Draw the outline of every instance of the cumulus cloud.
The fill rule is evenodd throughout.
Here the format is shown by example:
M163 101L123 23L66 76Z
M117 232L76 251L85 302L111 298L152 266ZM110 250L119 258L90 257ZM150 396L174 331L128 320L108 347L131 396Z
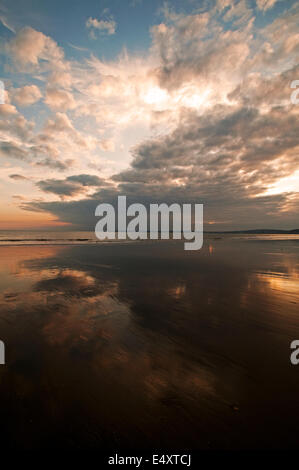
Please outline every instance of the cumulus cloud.
M76 107L76 103L71 93L68 92L64 90L60 90L56 88L48 88L46 94L45 103L53 110L57 110L66 111L69 109L73 109Z
M64 161L66 162L60 161L53 155L51 155L51 149L46 146L41 146L29 145L25 146L21 145L17 142L9 141L11 142L0 142L0 155L4 160L11 159L16 159L25 162L29 163L33 166L42 167L48 167L52 169L61 170L65 170L70 167L70 162Z
M76 150L78 154L78 145L86 149L94 143L84 139L81 135L72 125L68 119L64 114L59 114L53 119L49 119L41 131L35 135L34 131L35 123L27 120L19 113L16 111L12 114L8 114L0 122L0 136L1 140L0 153L4 160L17 159L27 163L32 167L48 167L52 169L63 170L69 168L72 164L72 157ZM67 130L67 137L61 136L63 128ZM60 131L60 137L56 135Z
M10 157L15 158L21 160L26 160L27 158L27 152L22 149L21 147L9 142L0 142L0 154L3 158Z
M56 194L60 196L72 196L81 192L82 192L82 188L78 185L74 183L62 180L50 179L48 180L40 181L36 184L42 191Z
M85 187L88 186L99 186L103 184L104 180L100 178L96 175L82 174L78 175L74 175L67 178L67 182L68 181L74 182L81 185Z
M37 185L42 191L52 193L62 197L63 198L66 196L72 196L77 195L81 193L85 193L88 188L100 186L105 182L102 179L95 175L80 174L71 176L63 180L59 179L52 179L42 180L36 183Z
M31 105L39 101L42 96L42 95L39 88L35 85L27 85L23 87L15 89L13 97L15 102L19 105L22 106L26 106Z
M12 105L8 103L3 103L5 104L1 104L0 109L0 115L4 116L6 115L17 114L17 109Z
M239 18L244 14L248 15L248 20L243 27L228 31L219 25L215 17L209 12L187 16L167 13L166 22L152 27L153 45L154 52L159 58L160 65L155 69L159 79L160 86L169 90L181 89L196 82L199 94L208 86L215 91L218 90L217 99L221 98L221 92L226 93L226 86L233 86L231 74L231 69L234 68L236 81L243 73L250 50L248 42L251 35L252 21L251 14L242 3L238 3L242 8L232 7L226 14L231 13L226 19L237 16Z
M113 19L103 20L104 19L99 20L95 18L89 17L87 21L86 22L86 27L91 30L91 36L94 40L96 38L95 31L96 30L103 34L111 35L115 34L116 30L116 23Z
M54 145L69 154L78 152L78 148L83 149L86 151L94 149L97 144L97 139L90 136L85 136L76 129L67 114L58 112L52 117L47 120L41 132L35 137L35 142L40 144L47 143Z
M64 56L64 54L62 50L53 39L45 35L41 32L37 31L30 27L26 27L21 30L18 33L7 45L7 50L12 56L17 64L24 66L28 64L36 65L42 60L50 62L58 62L62 60Z

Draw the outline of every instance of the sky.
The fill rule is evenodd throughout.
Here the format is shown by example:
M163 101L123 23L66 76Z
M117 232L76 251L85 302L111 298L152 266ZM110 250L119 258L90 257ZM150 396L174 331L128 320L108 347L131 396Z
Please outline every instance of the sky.
M126 195L129 203L204 203L204 229L213 231L264 228L299 228L299 136L298 127L299 105L291 97L293 80L299 80L299 2L290 0L175 0L167 2L155 0L47 0L0 0L0 79L4 84L4 103L0 105L0 230L48 229L93 230L96 224L95 209L100 202L115 203L118 195Z

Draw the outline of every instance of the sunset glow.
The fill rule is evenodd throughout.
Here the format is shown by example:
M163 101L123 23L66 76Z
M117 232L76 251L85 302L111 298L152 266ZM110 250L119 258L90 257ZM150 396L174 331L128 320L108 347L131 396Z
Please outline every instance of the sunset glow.
M34 18L25 13L20 0L11 5L5 0L0 8L1 61L0 78L3 82L5 103L0 106L1 205L1 226L18 228L51 226L90 229L94 227L94 209L99 202L114 200L120 193L141 202L174 200L204 203L206 224L212 219L216 230L266 227L291 228L296 226L299 165L298 108L291 96L295 91L290 85L298 78L298 35L299 13L297 2L233 1L214 0L210 2L159 4L158 0L148 4L145 16L142 1L137 5L98 8L90 0L76 12L66 0L52 10L39 4ZM60 28L56 19L69 15L69 29ZM121 21L128 14L128 22Z

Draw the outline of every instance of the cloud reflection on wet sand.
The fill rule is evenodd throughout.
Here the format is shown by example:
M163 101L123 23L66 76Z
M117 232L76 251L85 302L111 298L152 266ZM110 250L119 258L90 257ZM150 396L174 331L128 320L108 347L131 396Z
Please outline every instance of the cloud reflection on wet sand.
M298 302L298 242L260 242L212 240L198 253L185 253L179 243L160 244L154 243L127 246L27 247L0 247L2 273L0 301L0 317L1 337L7 346L7 365L0 370L0 418L7 430L3 438L9 447L26 448L144 448L165 447L174 449L291 447L296 444L296 415L299 411L297 369L289 363L289 343L299 335Z

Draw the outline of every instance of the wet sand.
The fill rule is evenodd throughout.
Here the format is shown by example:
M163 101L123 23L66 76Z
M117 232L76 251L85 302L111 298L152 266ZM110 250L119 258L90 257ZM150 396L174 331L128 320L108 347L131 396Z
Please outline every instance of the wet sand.
M299 367L290 364L290 342L299 338L299 241L214 239L209 238L200 252L185 252L180 242L155 242L97 246L22 246L0 247L0 338L6 345L6 365L0 367L0 403L1 445L7 449L99 449L107 451L118 449L172 449L177 452L184 449L286 449L299 448Z

